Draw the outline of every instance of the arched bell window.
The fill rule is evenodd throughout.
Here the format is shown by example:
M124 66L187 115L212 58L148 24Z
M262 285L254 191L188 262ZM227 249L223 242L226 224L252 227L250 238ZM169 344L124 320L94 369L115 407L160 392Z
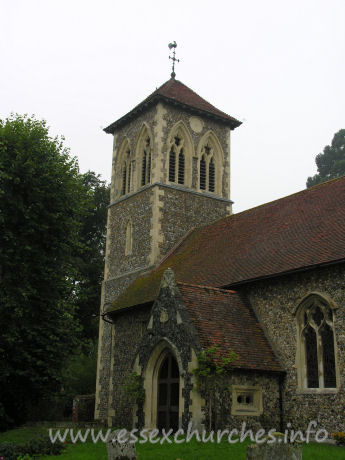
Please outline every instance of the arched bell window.
M337 387L335 342L334 319L334 314L329 304L323 297L313 294L306 299L300 306L297 313L298 337L298 348L299 356L297 357L300 382L300 387L308 389L333 389Z
M191 188L192 186L192 176L194 149L194 144L189 130L183 122L179 120L172 128L167 138L167 153L165 165L166 180L171 183L185 186Z
M150 184L152 180L152 167L153 145L151 132L147 123L143 123L139 133L135 148L135 169L132 173L133 177L132 179L134 188L138 189L143 186Z
M122 145L120 149L117 161L118 169L119 173L118 179L119 183L118 187L119 195L125 195L131 192L132 182L132 162L133 162L128 140L125 140Z
M220 143L214 132L210 130L203 135L199 142L197 150L198 162L198 190L213 193L223 197L225 193L223 189L224 186L223 181L225 162L224 154Z

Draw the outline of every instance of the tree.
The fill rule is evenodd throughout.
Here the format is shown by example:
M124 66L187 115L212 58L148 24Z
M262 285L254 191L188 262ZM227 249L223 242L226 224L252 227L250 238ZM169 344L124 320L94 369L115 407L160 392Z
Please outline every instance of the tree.
M93 171L89 171L82 175L82 182L88 201L88 208L86 214L82 216L79 238L80 246L75 258L75 265L77 276L80 278L75 282L76 288L76 293L75 302L81 323L83 327L82 336L83 340L91 339L93 341L97 340L99 319L98 316L100 303L101 289L101 284L103 280L106 232L107 207L109 203L110 186L97 175Z
M68 359L62 373L64 387L63 389L64 393L73 398L74 396L82 394L91 394L95 392L97 359L97 348L95 344L88 354L82 353L72 355Z
M50 138L46 122L23 116L12 116L0 121L0 315L2 328L0 336L0 419L4 420L1 429L10 423L19 423L25 420L28 401L35 401L59 390L63 363L76 346L79 326L75 316L73 299L75 287L73 281L76 277L73 257L80 249L78 235L87 207L84 188L76 160L70 157L69 151L63 145L63 138Z
M316 157L315 161L317 166L318 173L311 177L308 177L306 185L308 188L331 179L339 177L345 174L345 129L342 129L334 134L331 146L328 145L324 148L323 153L319 153Z

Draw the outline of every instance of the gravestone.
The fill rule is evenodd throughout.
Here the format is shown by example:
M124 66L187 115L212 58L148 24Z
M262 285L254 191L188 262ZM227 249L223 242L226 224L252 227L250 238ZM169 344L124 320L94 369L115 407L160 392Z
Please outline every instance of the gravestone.
M116 430L109 434L107 440L107 446L108 460L137 460L136 450L135 443L123 442L118 442L118 436L120 432L123 432L123 430ZM125 438L123 435L120 439Z
M272 444L260 444L262 445L255 444L248 446L247 449L246 460L302 460L302 444L292 443L281 443L277 442Z

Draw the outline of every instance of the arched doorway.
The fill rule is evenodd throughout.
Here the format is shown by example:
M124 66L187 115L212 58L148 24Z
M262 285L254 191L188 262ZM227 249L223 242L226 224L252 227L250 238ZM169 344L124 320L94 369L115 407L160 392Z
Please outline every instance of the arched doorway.
M160 367L158 375L157 421L157 427L160 431L164 428L166 431L172 428L175 432L178 430L179 408L179 385L180 379L178 365L176 360L173 355L170 353L167 354Z

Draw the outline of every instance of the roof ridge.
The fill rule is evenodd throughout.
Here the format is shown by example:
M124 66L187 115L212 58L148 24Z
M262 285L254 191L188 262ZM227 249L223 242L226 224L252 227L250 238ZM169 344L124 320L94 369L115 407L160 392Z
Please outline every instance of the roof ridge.
M237 294L238 292L236 291L222 288L218 288L213 286L200 285L188 283L177 281L177 285L187 286L192 287L204 289L209 289L217 291L219 291L230 294Z
M297 192L292 193L286 196L270 201L261 204L236 213L230 215L220 219L210 224L206 224L205 227L210 226L215 224L223 220L233 218L236 216L242 215L246 213L262 207L270 205L274 203L281 202L290 198L297 195L301 194L308 193L314 190L318 187L324 186L332 182L335 182L339 180L345 180L345 175L337 177L313 186L312 187L303 189ZM202 226L197 228L203 228Z

